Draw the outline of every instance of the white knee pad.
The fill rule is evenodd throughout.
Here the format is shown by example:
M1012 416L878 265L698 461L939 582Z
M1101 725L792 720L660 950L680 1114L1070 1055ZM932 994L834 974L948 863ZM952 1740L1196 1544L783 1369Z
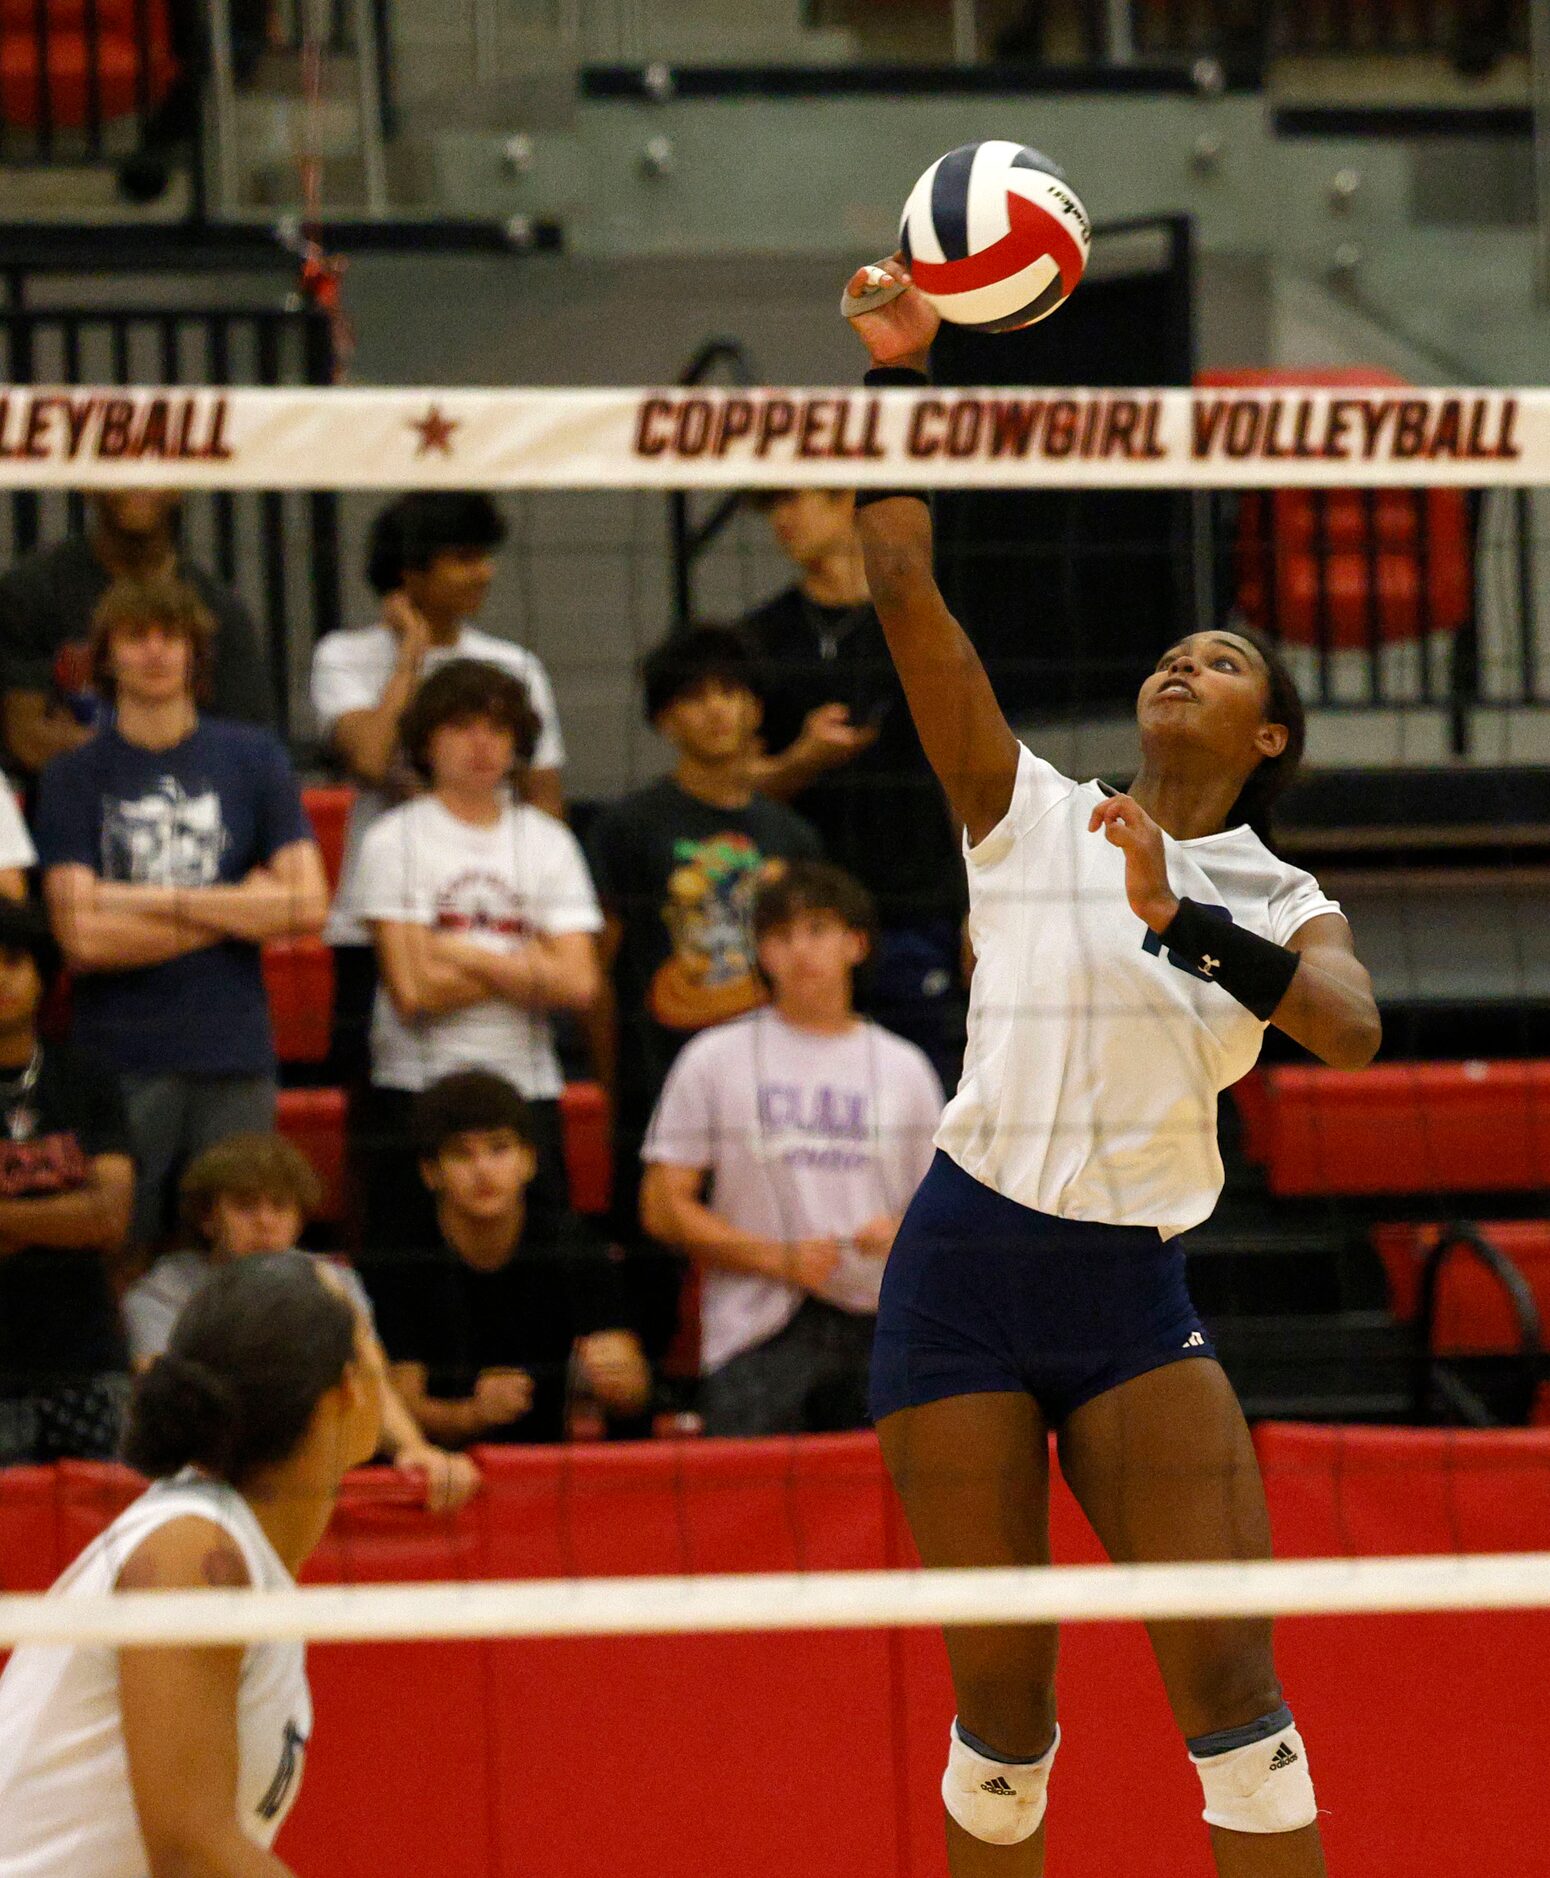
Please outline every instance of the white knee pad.
M1060 1738L1058 1726L1051 1746L1034 1762L1010 1763L985 1756L962 1740L956 1719L950 1731L950 1750L941 1790L948 1813L963 1830L983 1842L1007 1846L1027 1840L1038 1830L1045 1814L1049 1776Z
M1205 1796L1204 1820L1211 1825L1243 1833L1268 1834L1295 1831L1314 1822L1318 1813L1304 1745L1289 1715L1285 1725L1259 1739L1215 1753L1191 1754Z

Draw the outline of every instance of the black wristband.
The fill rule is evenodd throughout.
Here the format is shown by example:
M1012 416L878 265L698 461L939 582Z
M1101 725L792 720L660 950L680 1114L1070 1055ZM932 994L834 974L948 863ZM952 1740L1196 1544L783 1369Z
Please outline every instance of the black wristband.
M931 382L927 374L913 368L901 366L873 366L864 374L864 383L868 389L928 387ZM887 488L863 488L857 492L854 507L858 510L880 501L912 497L926 501L925 492L920 490Z
M1181 899L1175 917L1159 936L1162 946L1195 973L1219 985L1261 1021L1268 1021L1289 987L1300 962L1297 953L1226 919L1187 897Z

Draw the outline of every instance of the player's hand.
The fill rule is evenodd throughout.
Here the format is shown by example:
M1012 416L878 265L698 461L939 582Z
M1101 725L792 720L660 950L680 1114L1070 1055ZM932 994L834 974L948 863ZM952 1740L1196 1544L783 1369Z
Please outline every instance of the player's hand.
M382 619L399 640L399 654L402 661L418 670L432 642L431 628L427 619L402 590L396 590L385 598L382 609Z
M821 1293L833 1277L840 1263L841 1251L837 1239L824 1237L797 1241L786 1247L782 1274L787 1280L812 1293Z
M877 310L853 316L850 322L867 348L874 365L898 365L925 371L929 350L940 325L940 316L919 291L910 286L908 291ZM899 282L910 283L901 252L873 265ZM858 268L848 284L849 293L857 296L868 288L871 268Z
M1161 933L1178 913L1179 902L1169 883L1162 832L1149 815L1127 794L1107 798L1092 811L1088 832L1102 831L1108 841L1124 853L1127 898L1133 912L1154 932Z
M427 1511L440 1514L455 1512L478 1490L482 1480L477 1468L466 1455L446 1451L427 1442L401 1447L392 1459L395 1468L422 1481Z
M514 1369L487 1369L479 1372L472 1400L476 1412L486 1428L498 1427L519 1420L531 1410L533 1399L533 1380L526 1371Z
M883 1260L889 1256L899 1223L897 1218L890 1216L878 1216L864 1224L853 1233L852 1240L858 1252L866 1257Z
M593 1333L578 1340L577 1355L581 1372L599 1402L610 1411L626 1415L639 1414L646 1407L651 1395L651 1372L646 1358L634 1333L623 1329Z
M803 765L818 772L843 766L876 741L878 727L852 724L848 707L840 703L829 703L817 707L807 714L797 740L798 756Z

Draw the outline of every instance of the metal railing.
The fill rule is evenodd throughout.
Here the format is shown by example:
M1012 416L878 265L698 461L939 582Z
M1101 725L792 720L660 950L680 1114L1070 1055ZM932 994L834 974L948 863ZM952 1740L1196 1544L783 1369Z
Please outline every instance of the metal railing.
M336 68L347 65L354 107L354 153L360 163L362 202L350 206L377 220L391 214L385 146L393 111L388 0L284 0L269 20L263 48L269 55L296 61L303 107L296 152L296 208L305 216L315 209L323 166L330 156L323 126L324 104L337 87ZM209 197L217 217L234 218L255 207L244 200L243 118L238 99L249 89L257 63L245 57L236 25L237 0L209 0L210 80L207 91ZM272 204L258 211L272 217Z
M1423 1423L1441 1411L1451 1419L1478 1426L1528 1422L1545 1366L1541 1319L1534 1292L1521 1270L1472 1223L1457 1222L1447 1226L1428 1255L1422 1271L1415 1328L1416 1352L1414 1418ZM1448 1357L1434 1348L1442 1272L1454 1254L1467 1253L1492 1276L1508 1301L1517 1337L1516 1351L1502 1351L1496 1361L1512 1367L1511 1398L1503 1414L1496 1414Z
M734 519L742 499L737 492L695 497L686 491L674 491L668 498L669 538L674 624L682 628L695 620L694 579L696 564ZM708 383L719 369L735 384L747 387L759 382L752 358L741 342L729 337L715 337L705 342L680 372L678 384L688 386Z

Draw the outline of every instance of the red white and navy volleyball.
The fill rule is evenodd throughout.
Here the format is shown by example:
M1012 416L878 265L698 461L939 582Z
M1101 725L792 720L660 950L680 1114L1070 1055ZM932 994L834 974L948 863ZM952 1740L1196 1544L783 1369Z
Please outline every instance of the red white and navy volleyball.
M1086 269L1091 225L1083 205L1058 165L1036 150L1007 140L987 140L959 147L938 159L919 179L906 202L901 225L901 248L914 283L946 321L985 332L1011 331L1046 318L1070 297Z

